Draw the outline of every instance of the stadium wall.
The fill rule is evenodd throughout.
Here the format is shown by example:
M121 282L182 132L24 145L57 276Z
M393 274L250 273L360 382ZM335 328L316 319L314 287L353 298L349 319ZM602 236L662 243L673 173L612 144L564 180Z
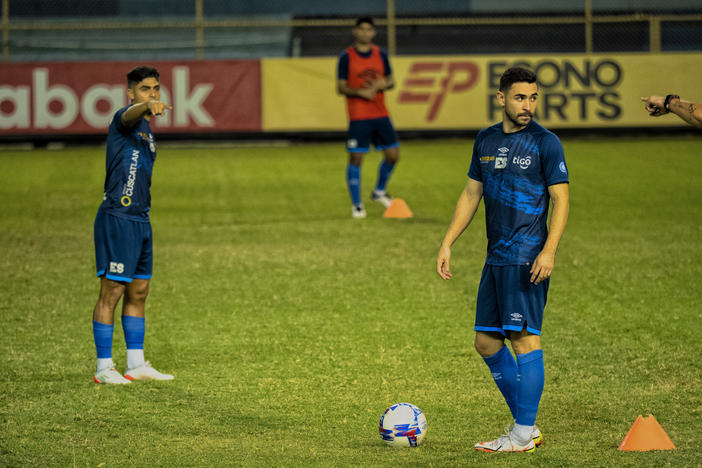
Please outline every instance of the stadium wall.
M648 128L661 125L661 119L651 119L642 109L641 96L673 92L692 99L702 97L702 53L643 54L536 56L403 56L392 59L397 88L387 93L386 98L397 130L423 132L474 131L498 120L501 113L494 96L500 74L511 65L524 65L537 70L541 95L537 119L550 128L577 129L608 128ZM155 120L154 131L160 134L197 138L201 136L340 133L347 127L344 99L335 92L335 57L247 60L221 60L152 62L161 71L162 99L174 105L173 113ZM137 63L123 62L51 63L0 64L0 140L14 140L47 137L104 135L113 113L127 103L123 76ZM682 121L672 119L664 124L685 127Z

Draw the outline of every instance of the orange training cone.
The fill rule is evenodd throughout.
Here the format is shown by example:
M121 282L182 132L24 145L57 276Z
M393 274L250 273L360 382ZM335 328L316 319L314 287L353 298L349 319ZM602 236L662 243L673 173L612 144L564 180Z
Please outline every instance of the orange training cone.
M670 450L675 448L674 444L652 414L645 418L639 415L619 446L617 450L630 451Z
M389 207L387 207L383 215L384 218L412 218L413 214L404 200L399 198L394 198L391 203Z

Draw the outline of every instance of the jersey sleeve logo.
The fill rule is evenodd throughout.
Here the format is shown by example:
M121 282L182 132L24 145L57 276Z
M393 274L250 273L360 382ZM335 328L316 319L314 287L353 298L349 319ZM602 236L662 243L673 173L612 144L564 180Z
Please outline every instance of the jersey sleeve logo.
M560 162L559 167L560 171L564 174L567 174L567 170L564 162Z

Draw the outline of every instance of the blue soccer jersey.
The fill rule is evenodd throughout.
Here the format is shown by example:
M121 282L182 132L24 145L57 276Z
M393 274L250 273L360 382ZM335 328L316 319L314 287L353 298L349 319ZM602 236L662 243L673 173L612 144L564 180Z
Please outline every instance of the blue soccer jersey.
M125 127L121 120L122 115L129 107L124 107L116 113L109 127L106 148L106 176L104 188L104 197L100 209L110 214L138 221L148 221L151 199L150 190L152 171L156 156L156 149L149 123L144 117L132 128Z
M545 243L548 234L547 221L549 202L548 186L568 182L568 174L562 145L557 136L532 120L523 130L513 133L503 133L502 122L482 130L476 137L468 176L482 183L486 215L486 228L488 240L487 265L519 265L533 262Z

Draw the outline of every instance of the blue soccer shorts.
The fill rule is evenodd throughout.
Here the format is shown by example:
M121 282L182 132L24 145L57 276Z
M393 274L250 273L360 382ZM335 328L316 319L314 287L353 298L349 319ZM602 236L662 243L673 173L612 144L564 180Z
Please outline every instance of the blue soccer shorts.
M399 146L397 135L391 122L387 116L383 118L350 121L349 125L347 143L347 151L351 153L368 153L370 149L371 142L376 150L380 150L392 148Z
M149 222L140 222L108 214L102 210L98 210L94 226L94 236L97 272L98 277L104 276L109 279L122 282L130 282L134 279L150 279L152 275L153 255L151 226Z
M486 264L483 270L478 291L474 331L482 331L497 332L509 338L509 331L521 331L526 327L527 331L540 336L542 324L544 308L546 304L549 285L549 278L537 284L530 283L531 271L531 265L520 265L498 266Z

